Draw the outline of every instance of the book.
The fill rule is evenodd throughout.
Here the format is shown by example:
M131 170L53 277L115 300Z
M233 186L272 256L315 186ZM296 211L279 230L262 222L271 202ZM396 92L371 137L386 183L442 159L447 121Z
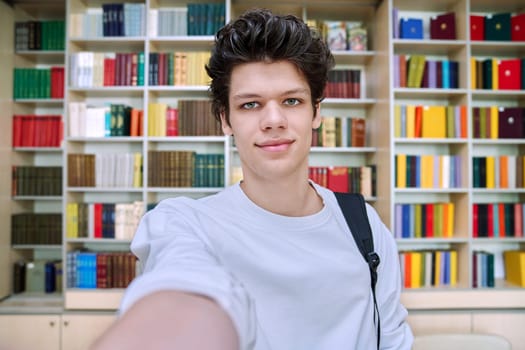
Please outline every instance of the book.
M419 18L407 18L409 19L402 18L400 22L400 37L403 39L423 39L423 20Z
M520 13L522 14L517 14L512 16L511 19L511 40L514 41L525 41L525 13Z
M511 41L511 13L497 13L495 14L490 14L485 17L484 30L485 34L484 36L486 41Z
M435 16L430 18L430 39L451 40L456 40L456 21L454 12L450 12Z
M522 76L521 67L521 59L503 59L499 61L498 68L498 79L499 89L504 90L519 90L522 88L521 83Z
M499 138L507 139L512 138L519 139L523 137L523 123L524 113L522 108L518 107L499 107L498 124L498 134Z
M485 17L480 15L470 15L470 39L474 41L480 41L485 40L485 31L484 27L485 21Z
M517 250L509 250L503 252L505 269L505 279L510 283L517 285L521 287L525 287L525 251Z

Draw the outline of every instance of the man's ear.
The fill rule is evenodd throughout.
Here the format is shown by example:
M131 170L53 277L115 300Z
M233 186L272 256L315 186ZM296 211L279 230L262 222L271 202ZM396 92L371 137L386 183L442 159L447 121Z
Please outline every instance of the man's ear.
M312 123L312 129L318 129L321 125L322 119L320 107L320 103L316 103L314 107L314 117Z
M225 135L229 136L233 135L233 131L226 118L225 111L224 111L220 113L221 125L222 130Z

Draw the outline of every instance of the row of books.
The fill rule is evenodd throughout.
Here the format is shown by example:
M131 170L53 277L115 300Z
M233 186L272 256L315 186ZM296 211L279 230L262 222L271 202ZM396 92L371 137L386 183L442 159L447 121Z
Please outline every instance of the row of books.
M472 288L491 288L495 287L495 254L487 251L478 250L473 252L472 257Z
M214 35L225 24L226 8L226 4L223 2L219 3L189 3L187 6L187 24L188 22L187 34L191 36L194 35Z
M314 20L309 20L308 24L317 27L331 51L366 51L368 48L368 34L366 26L363 22L349 21L326 20L318 22Z
M149 55L149 61L148 80L150 86L179 86L192 85L196 86L209 85L209 78L204 68L208 62L211 54L211 51L178 51L176 52L151 52Z
M309 166L309 179L333 191L349 193L360 193L366 197L371 197L376 195L377 184L376 183L376 165L368 165L364 166Z
M12 167L12 196L62 196L62 167L58 166L28 166L16 165Z
M60 245L62 242L62 214L52 213L20 213L11 215L11 245Z
M525 137L524 121L525 115L525 109L521 107L505 107L492 106L488 107L472 107L472 114L473 137L482 139L486 138L495 139L519 139Z
M98 52L82 51L70 54L70 86L74 88L87 88L109 86L144 86L144 52Z
M43 68L14 68L14 78L13 99L33 99L56 98L64 98L64 67L56 66L57 67Z
M467 107L464 105L450 106L426 105L408 105L394 105L394 136L398 138L467 138Z
M65 20L42 20L40 21L27 21L15 22L15 51L38 50L46 51L50 50L57 51L64 50L65 46Z
M394 228L393 233L396 238L452 238L454 233L455 213L455 204L450 201L445 203L396 203L394 206Z
M161 137L168 136L223 136L221 125L212 114L211 109L211 102L208 100L179 100L176 106L171 106L166 103L150 103L148 106L148 135Z
M396 188L432 188L436 189L459 188L462 186L462 165L461 163L462 157L458 155L417 155L395 154L395 180Z
M224 187L225 183L224 172L224 154L210 153L203 154L192 151L148 151L148 185L151 187Z
M423 250L421 251L401 251L399 254L400 263L401 267L402 285L406 288L443 287L443 286L456 287L458 280L458 254L456 250Z
M149 10L148 21L148 35L151 37L185 36L188 36L188 7L174 7L172 8L157 8ZM224 17L221 22L224 23Z
M95 203L69 202L66 206L66 237L69 239L82 238L131 240L144 213L144 204L140 201L135 201L131 203Z
M361 70L355 69L335 69L328 72L328 80L325 89L325 97L330 98L361 98L362 93L361 82Z
M126 288L137 274L138 265L135 256L129 252L102 252L80 251L67 251L67 267L66 271L67 275L67 288L95 289L96 288Z
M18 261L13 264L13 293L16 294L25 292L30 293L58 293L62 291L63 270L62 261L60 260L54 260L37 259L33 260L22 260Z
M477 59L472 56L470 65L471 71L471 89L500 90L520 90L525 89L525 58L513 58L501 59L493 58Z
M470 34L471 40L502 41L525 41L525 32L521 29L525 27L525 13L519 13L513 14L509 12L504 12L502 13L496 13L485 15L470 15Z
M525 207L524 203L474 203L472 206L472 217L473 237L490 238L519 237L523 237L525 232L523 222L525 211Z
M522 250L508 250L503 252L506 280L508 282L521 287L525 287L525 250L521 249Z
M73 187L121 188L138 188L142 186L142 165L143 159L142 154L138 152L132 153L122 153L102 152L97 154L77 153L72 153L68 154L67 162L68 172L68 186Z
M358 117L347 117L323 116L323 120L320 127L312 130L312 142L311 146L316 147L364 147L366 144L366 119Z
M72 102L68 103L69 119L68 129L70 137L104 137L127 136L142 136L143 115L143 111L124 104L116 104L112 103L101 106L91 106L84 102Z
M141 3L107 3L102 5L102 30L103 36L139 36L144 35L146 17L145 4Z
M444 59L441 60L429 59L424 55L415 55L395 54L393 57L394 63L394 67L393 71L394 75L394 87L405 88L433 88L454 89L459 87L459 61Z
M483 15L479 14L473 14L469 15L469 29L470 39L476 41L525 41L525 35L524 31L519 29L525 27L525 13L521 13L513 14L509 12L497 13ZM400 15L398 8L394 8L392 13L393 17L393 37L405 39L424 39L425 33L424 34L425 21L423 18L413 17L405 18ZM456 40L456 20L454 12L447 12L438 14L429 18L429 39L448 40Z
M503 189L525 188L525 173L524 169L525 155L501 155L499 156L476 156L472 157L473 171L473 188Z
M12 136L12 147L60 147L63 139L63 123L61 115L40 115L33 114L29 115L13 115Z
M404 39L423 39L425 35L424 31L425 21L421 18L410 17L406 18L400 15L398 7L394 7L392 11L393 37L395 39L399 38ZM448 12L446 13L440 13L430 17L428 20L429 36L430 39L441 40L456 40L456 20L454 12Z

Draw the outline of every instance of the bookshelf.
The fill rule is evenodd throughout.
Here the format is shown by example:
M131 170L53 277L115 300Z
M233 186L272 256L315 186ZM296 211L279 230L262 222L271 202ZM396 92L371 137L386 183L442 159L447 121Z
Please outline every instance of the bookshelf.
M367 197L396 236L399 250L405 252L430 250L457 251L456 284L405 288L401 299L410 312L409 320L417 333L431 332L433 319L451 320L449 326L444 320L442 330L489 331L486 312L495 311L506 322L523 320L524 290L505 283L502 256L503 250L525 248L524 237L483 238L473 236L473 205L487 203L524 203L524 188L478 188L474 186L473 158L477 157L525 154L524 137L512 139L474 137L473 108L500 106L508 108L525 106L525 90L498 90L474 88L471 82L473 59L525 57L525 42L475 41L470 39L470 15L484 15L504 12L523 13L525 9L519 0L492 1L480 0L448 0L432 3L409 0L359 1L330 0L323 2L293 0L285 2L271 1L264 4L277 12L294 14L317 23L325 21L359 21L365 24L368 34L368 49L364 51L335 50L336 69L360 70L361 90L357 98L329 97L322 102L321 112L324 117L336 116L344 119L365 118L367 131L365 147L312 147L311 166L376 166L377 182L376 193ZM2 145L2 159L13 159L13 164L55 164L63 166L63 195L57 198L19 198L11 203L10 188L4 188L3 201L8 202L13 211L50 209L65 213L71 203L141 203L143 209L167 197L182 195L198 198L218 191L224 186L151 186L153 157L173 151L192 151L198 154L223 154L223 167L220 173L225 186L238 176L239 159L232 139L219 135L170 136L152 131L154 118L153 103L176 108L185 100L206 101L207 85L194 77L191 83L179 83L166 72L166 80L155 80L150 76L155 66L154 55L174 53L195 54L209 50L214 39L210 34L190 35L167 20L187 11L187 2L155 0L129 2L142 9L142 26L127 26L129 36L103 36L100 22L105 1L68 0L54 15L66 17L67 27L65 52L16 54L18 65L64 64L66 68L66 86L64 98L48 101L24 100L9 102L9 93L1 102L14 111L54 111L65 114L63 147L56 149L11 149L10 144ZM140 154L143 178L134 185L71 186L68 178L75 154ZM75 110L70 107L75 103L85 103L85 108L111 108L109 104L128 106L143 113L142 132L127 136L89 136L72 133ZM411 137L398 133L396 121L400 106L438 106L458 111L459 129L447 137ZM423 54L428 60L457 62L457 86L423 88L402 86L398 83L396 55L408 57ZM414 237L405 229L398 230L397 210L400 204L416 205L450 203L455 220L448 234L424 238ZM63 240L61 246L44 250L33 247L8 248L12 255L25 257L42 254L58 254L65 263L76 250L116 253L128 252L130 239L96 238L91 235L69 236L68 221L65 214L62 220ZM431 163L458 156L459 162L446 165L456 167L457 177L451 176L446 185L439 183L426 186L398 183L398 155L409 155ZM117 53L135 55L138 63L143 56L143 77L137 72L137 82L107 83L101 81L100 69L91 75L79 77L83 63L72 63L71 57L115 58ZM95 289L74 287L66 276L64 280L63 305L65 310L113 311L117 308L123 292L122 288ZM475 287L474 254L481 249L495 255L494 287ZM431 17L448 12L456 13L456 40L431 40L428 25ZM424 20L423 40L394 38L394 7L400 18L416 17ZM224 7L224 22L257 5L254 0L209 1ZM523 340L513 327L500 330L517 345ZM11 272L0 271L0 277L8 281ZM461 125L461 112L466 118Z

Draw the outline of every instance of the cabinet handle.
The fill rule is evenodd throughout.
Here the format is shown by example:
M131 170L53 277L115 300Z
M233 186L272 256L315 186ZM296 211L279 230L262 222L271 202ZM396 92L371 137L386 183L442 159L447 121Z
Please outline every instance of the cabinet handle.
M64 321L64 326L68 327L67 326L69 325L69 321Z
M49 323L50 327L54 327L55 326L55 322L54 321L50 321Z

